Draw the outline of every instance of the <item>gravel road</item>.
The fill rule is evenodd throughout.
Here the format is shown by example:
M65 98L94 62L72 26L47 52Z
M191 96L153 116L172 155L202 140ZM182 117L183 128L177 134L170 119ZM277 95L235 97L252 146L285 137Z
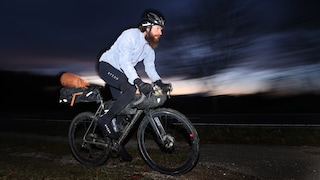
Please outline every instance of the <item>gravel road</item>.
M211 145L207 144L201 146L201 162L208 162L212 163L216 166L225 168L230 170L262 179L272 180L270 179L297 180L320 180L320 147L294 146L268 146L246 145L237 145L227 144Z
M320 147L300 146L251 145L233 144L202 144L200 147L200 156L199 163L204 164L208 164L209 166L235 173L256 179L264 179L271 180L269 179L298 180L320 180ZM28 139L28 138L36 140L38 138L49 142L62 141L67 142L67 137L52 137L21 134L0 132L0 137L15 138L21 136ZM131 148L136 147L136 141L129 141L126 148ZM75 160L71 156L66 159L71 162Z

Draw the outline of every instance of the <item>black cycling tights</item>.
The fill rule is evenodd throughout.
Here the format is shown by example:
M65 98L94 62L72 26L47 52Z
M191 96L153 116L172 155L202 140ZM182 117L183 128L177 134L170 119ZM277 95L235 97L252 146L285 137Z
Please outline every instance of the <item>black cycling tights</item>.
M107 113L102 117L105 122L107 122L111 120L111 119L115 117L115 115L128 105L134 98L136 91L137 90L135 86L130 84L128 81L128 79L125 75L125 74L116 69L112 66L109 64L105 62L100 62L99 65L99 76L110 86L110 90L113 98L115 101L114 103Z

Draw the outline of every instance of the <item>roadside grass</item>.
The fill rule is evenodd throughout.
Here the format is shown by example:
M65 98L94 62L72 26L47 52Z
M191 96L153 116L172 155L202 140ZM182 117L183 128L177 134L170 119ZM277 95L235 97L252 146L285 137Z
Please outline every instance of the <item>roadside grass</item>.
M320 127L294 126L271 127L265 126L197 126L196 128L200 136L201 143L208 144L212 143L221 144L227 143L232 144L250 144L273 145L281 145L304 146L320 146Z

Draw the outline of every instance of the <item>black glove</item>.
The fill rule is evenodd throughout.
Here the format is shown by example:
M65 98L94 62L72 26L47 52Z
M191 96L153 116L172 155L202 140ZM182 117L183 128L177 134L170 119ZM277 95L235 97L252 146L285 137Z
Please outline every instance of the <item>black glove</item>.
M143 82L140 78L138 78L134 80L134 84L137 85L140 92L146 95L150 93L153 89L151 84Z
M163 91L167 92L172 90L172 85L171 84L163 83L162 80L158 80L154 82L156 85L160 87Z

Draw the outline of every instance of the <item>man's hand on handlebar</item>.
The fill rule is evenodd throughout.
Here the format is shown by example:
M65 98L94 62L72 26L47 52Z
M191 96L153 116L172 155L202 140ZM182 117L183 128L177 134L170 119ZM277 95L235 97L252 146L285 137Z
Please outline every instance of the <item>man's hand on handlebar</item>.
M167 92L172 91L172 87L171 83L163 83L162 80L158 80L153 83L155 84L159 87L165 92Z
M146 95L153 91L152 85L148 83L143 82L140 78L138 78L134 80L134 84L137 85L138 88L141 94L142 92L145 96Z

